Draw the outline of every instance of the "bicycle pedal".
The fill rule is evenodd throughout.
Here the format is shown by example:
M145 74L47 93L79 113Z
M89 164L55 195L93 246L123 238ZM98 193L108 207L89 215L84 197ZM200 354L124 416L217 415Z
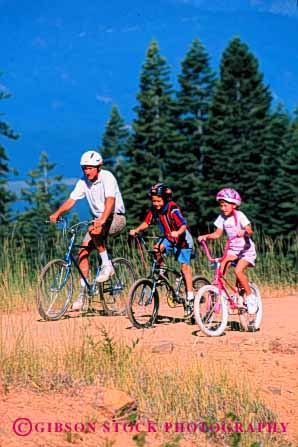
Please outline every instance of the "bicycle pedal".
M240 307L239 309L238 307L239 314L242 315L246 313L247 313L247 307Z

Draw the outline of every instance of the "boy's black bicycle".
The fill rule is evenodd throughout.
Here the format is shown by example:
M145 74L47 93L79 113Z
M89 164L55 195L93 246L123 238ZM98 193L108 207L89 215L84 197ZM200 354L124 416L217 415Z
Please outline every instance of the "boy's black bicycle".
M73 270L77 270L81 279L84 283L86 292L84 296L84 301L82 309L86 311L91 310L90 305L95 301L97 296L106 315L123 315L126 313L127 301L127 296L130 285L134 282L135 278L134 270L132 265L126 258L120 257L115 258L111 261L115 272L105 283L97 283L95 279L100 269L100 258L97 254L96 267L96 274L90 283L79 267L77 257L74 253L75 249L84 248L84 246L75 244L75 240L78 233L84 227L91 225L89 221L80 222L68 228L64 219L60 219L58 224L62 224L64 234L70 234L70 238L64 259L52 259L42 270L38 281L37 296L37 305L40 316L45 320L58 320L67 312L73 297L75 290L79 293L80 285L78 278L73 279Z
M184 277L182 272L163 264L162 267L159 266L156 257L156 252L153 250L147 250L152 259L149 276L138 279L132 285L129 291L127 313L132 325L139 329L151 327L157 319L158 315L160 300L159 295L166 295L166 300L169 307L174 308L185 303L186 289ZM196 275L193 279L193 283L194 295L203 286L211 283L205 278ZM144 238L139 234L133 237L135 237L140 247L141 257L144 258L144 251L142 247L144 246ZM161 242L164 237L162 235ZM191 314L188 318L192 318Z

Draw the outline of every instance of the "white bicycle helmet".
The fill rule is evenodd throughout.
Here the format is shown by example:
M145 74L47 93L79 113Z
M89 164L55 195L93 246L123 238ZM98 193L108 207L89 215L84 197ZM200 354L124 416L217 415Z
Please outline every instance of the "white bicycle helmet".
M98 152L92 150L84 153L83 154L81 157L80 164L82 166L98 166L102 164L103 164L103 160L101 156Z

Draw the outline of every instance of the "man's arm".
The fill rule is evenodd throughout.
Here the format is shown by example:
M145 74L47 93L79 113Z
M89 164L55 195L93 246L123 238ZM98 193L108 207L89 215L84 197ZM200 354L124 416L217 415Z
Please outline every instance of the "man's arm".
M111 214L113 212L115 203L115 197L107 197L105 200L105 207L102 216L98 219L95 220L95 226L100 226L104 225Z
M68 211L74 206L76 202L74 199L70 198L68 198L58 209L57 211L52 214L49 218L52 222L56 222L60 215Z

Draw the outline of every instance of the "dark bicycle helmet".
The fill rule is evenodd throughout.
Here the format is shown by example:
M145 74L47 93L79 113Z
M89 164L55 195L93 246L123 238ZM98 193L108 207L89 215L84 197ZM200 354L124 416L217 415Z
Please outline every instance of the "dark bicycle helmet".
M166 201L169 200L172 195L172 192L170 188L164 183L158 183L154 185L153 185L150 190L149 195L151 197L154 195L159 197L163 197L161 198Z

